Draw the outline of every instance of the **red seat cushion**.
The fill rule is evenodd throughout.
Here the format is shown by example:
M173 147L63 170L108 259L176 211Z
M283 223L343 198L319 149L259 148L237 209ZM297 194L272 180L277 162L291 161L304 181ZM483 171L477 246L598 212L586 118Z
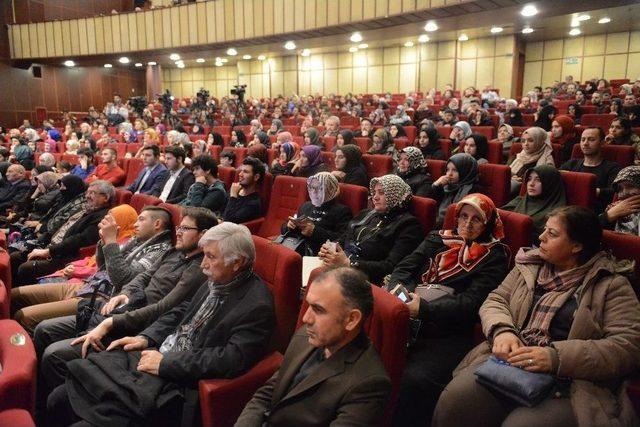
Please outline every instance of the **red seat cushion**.
M0 321L0 363L2 370L0 377L0 411L15 408L23 409L33 413L35 401L36 369L36 356L34 346L27 332L16 321L4 319Z
M0 426L23 427L36 427L35 423L29 412L23 409L8 409L0 412Z

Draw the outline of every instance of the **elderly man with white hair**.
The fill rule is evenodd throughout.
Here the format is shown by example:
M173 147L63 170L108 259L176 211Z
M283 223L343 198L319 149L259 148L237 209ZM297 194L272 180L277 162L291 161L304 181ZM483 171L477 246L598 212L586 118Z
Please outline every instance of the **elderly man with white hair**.
M326 136L337 137L340 131L340 121L339 117L335 116L331 116L325 120L325 131L322 136Z
M111 343L106 351L69 362L67 382L55 389L48 399L48 420L52 420L54 425L68 425L81 420L92 425L120 425L139 424L152 425L161 421L161 425L193 425L199 415L198 402L198 380L212 378L233 378L245 372L264 356L274 327L274 309L272 296L264 283L253 271L255 248L248 227L226 222L212 228L204 234L199 243L205 253L201 266L209 281L198 289L194 296L163 315L136 336L122 338Z
M48 166L46 167L54 168L56 165L56 160L54 156L50 153L42 153L39 157L39 164L43 166Z

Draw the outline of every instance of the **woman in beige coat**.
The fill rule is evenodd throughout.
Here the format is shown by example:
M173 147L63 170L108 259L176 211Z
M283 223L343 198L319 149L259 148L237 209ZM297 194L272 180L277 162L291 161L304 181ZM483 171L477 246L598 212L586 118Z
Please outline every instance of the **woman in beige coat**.
M625 392L625 379L638 371L640 364L640 305L628 280L616 272L616 260L599 250L602 233L595 213L585 208L570 206L552 211L540 239L540 249L522 249L516 257L516 266L497 289L490 293L480 310L483 331L488 340L471 351L458 367L452 380L441 395L434 414L433 426L588 426L638 426L638 421ZM475 381L474 370L492 354L526 371L554 374L572 380L565 390L554 393L533 408L523 407L489 390Z

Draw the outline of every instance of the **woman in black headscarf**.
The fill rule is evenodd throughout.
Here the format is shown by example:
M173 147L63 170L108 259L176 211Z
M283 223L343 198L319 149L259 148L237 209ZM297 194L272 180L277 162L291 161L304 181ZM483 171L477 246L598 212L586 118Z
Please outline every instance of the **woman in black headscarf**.
M421 152L425 160L431 159L438 160L445 160L446 158L444 153L441 148L439 141L440 135L435 127L422 127L414 144Z
M345 145L349 145L354 144L353 137L354 139L354 135L353 131L346 129L340 130L336 138L336 143L332 149L333 152L335 152L341 147Z
M349 144L338 148L335 153L335 158L334 162L337 169L331 172L338 180L340 182L348 184L358 185L369 188L369 181L365 167L362 161L362 155L360 149L357 145Z
M450 157L446 165L446 173L435 181L432 185L431 197L439 202L438 214L436 224L436 228L441 228L448 207L452 204L456 203L468 194L481 192L478 183L479 177L477 161L471 156L465 153L459 153Z
M504 123L505 123L511 126L525 126L523 120L521 111L517 108L512 108L514 109L509 110L509 112L504 114Z
M557 113L556 108L552 105L547 105L542 108L538 114L536 121L534 122L534 126L539 127L543 129L548 132L551 130L553 119Z

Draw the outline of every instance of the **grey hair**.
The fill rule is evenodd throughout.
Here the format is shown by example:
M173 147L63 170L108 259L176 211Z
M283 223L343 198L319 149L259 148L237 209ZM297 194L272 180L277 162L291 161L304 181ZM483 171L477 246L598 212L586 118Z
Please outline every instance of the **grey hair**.
M98 187L100 193L106 195L108 199L109 204L111 205L115 202L116 198L116 191L114 186L110 182L103 180L96 180L89 184L89 187Z
M337 116L330 116L327 120L327 121L332 120L330 121L335 121L339 126L341 123L340 118Z
M216 242L220 243L218 247L224 259L225 266L241 258L245 258L245 266L252 267L255 261L256 251L249 229L245 226L229 222L224 222L209 229L200 239L198 244L201 247L210 243Z
M50 153L42 153L39 157L39 162L41 165L53 167L56 165L56 160L54 156Z

